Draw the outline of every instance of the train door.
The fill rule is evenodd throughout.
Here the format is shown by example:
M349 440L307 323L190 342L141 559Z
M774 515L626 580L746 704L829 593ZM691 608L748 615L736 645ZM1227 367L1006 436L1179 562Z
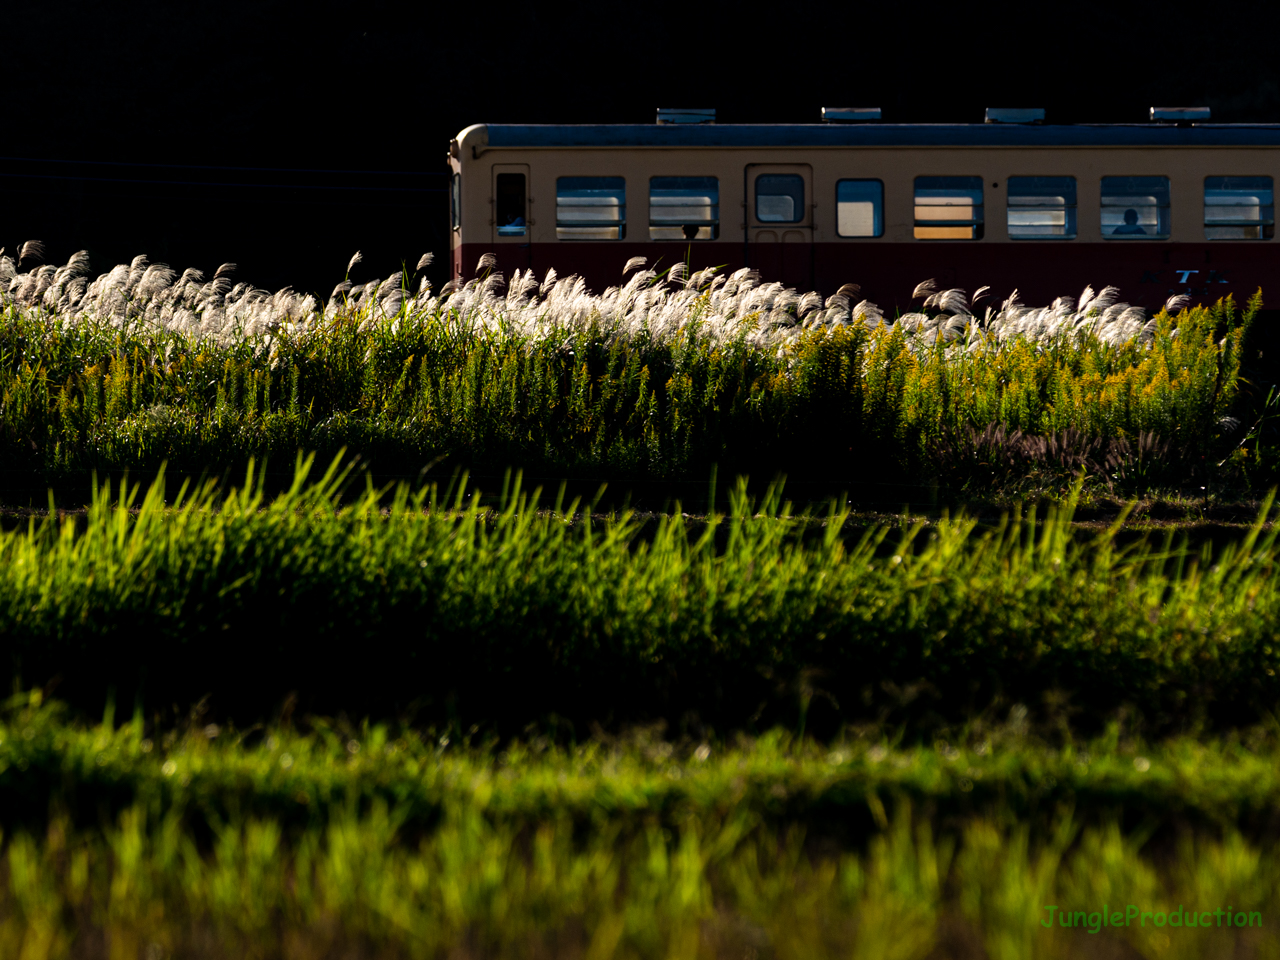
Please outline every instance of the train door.
M495 164L492 169L491 218L492 239L500 269L508 274L531 267L530 246L530 229L529 164Z
M746 170L748 264L759 271L764 282L777 281L801 291L811 290L813 278L813 200L811 167L806 164L748 164Z

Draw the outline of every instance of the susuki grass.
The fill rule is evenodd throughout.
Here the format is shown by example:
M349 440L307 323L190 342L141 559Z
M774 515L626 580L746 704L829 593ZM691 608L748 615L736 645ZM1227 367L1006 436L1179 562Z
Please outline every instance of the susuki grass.
M0 731L0 787L4 824L0 886L0 942L6 955L36 958L111 956L604 957L927 957L1070 957L1127 947L1143 956L1201 957L1225 949L1275 956L1274 916L1280 885L1271 830L1279 791L1274 741L1142 744L1114 729L1101 740L1054 749L1027 739L1016 721L956 743L904 749L873 734L824 746L779 734L735 743L671 743L647 734L562 748L535 739L477 746L405 730L320 723L307 735L282 726L243 732L195 723L188 729L154 730L139 717L121 727L72 724L35 698L12 703ZM1139 908L1128 927L1043 926L1050 903L1068 911ZM1262 926L1172 928L1162 921L1177 908L1259 914ZM1141 834L1120 828L1136 815L1147 823Z
M335 468L315 485L300 471L290 492L269 501L253 482L222 497L210 484L166 506L163 483L154 484L135 510L102 487L85 517L52 518L0 536L0 629L10 673L41 685L57 674L77 702L99 702L108 684L186 704L207 693L234 715L262 712L296 689L318 710L394 714L416 703L424 716L461 718L508 728L554 712L576 724L693 715L719 729L782 722L823 727L888 712L913 725L951 722L1014 697L1038 711L1055 697L1095 725L1127 704L1155 727L1251 722L1269 709L1278 688L1276 529L1259 523L1238 543L1193 552L1172 538L1120 549L1110 533L1083 544L1071 537L1068 511L1010 522L985 534L964 518L924 528L876 529L849 543L841 535L843 514L833 508L819 539L794 537L777 491L753 504L740 485L727 515L691 531L678 514L661 519L645 537L627 516L593 522L562 502L539 512L516 484L495 513L460 485L446 497L435 487L366 492L341 505Z
M82 490L89 470L157 469L164 460L192 473L241 465L249 455L290 463L298 449L359 452L386 476L410 476L438 460L493 472L513 465L561 476L705 479L708 470L821 479L833 492L860 482L945 481L958 442L989 427L1036 437L1077 436L1119 446L1119 466L1097 457L1093 479L1124 491L1153 478L1127 466L1146 436L1168 447L1160 481L1199 484L1248 460L1235 454L1242 345L1258 299L1241 314L1230 301L1203 308L1176 304L1149 320L1116 299L1114 288L1034 311L1010 301L975 317L962 291L920 290L926 309L888 324L872 305L799 294L740 271L731 276L635 270L625 285L592 297L577 279L483 276L435 295L426 285L411 295L408 272L355 288L344 282L324 308L284 291L271 297L221 275L207 282L138 260L88 283L79 254L65 267L27 271L0 257L0 273L10 276L0 334L0 444L10 488L37 491L63 477Z

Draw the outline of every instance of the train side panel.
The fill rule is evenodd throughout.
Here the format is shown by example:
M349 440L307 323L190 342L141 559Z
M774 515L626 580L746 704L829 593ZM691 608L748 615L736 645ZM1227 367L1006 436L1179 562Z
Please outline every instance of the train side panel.
M562 276L578 273L595 292L623 283L622 267L631 257L644 257L654 270L687 260L693 269L755 267L765 279L830 295L844 283L860 284L861 294L891 312L911 309L911 289L924 278L970 290L987 284L999 300L1017 289L1023 302L1042 306L1059 296L1078 296L1085 284L1119 286L1123 299L1155 311L1171 294L1189 294L1198 300L1214 300L1229 293L1242 301L1258 290L1280 290L1280 258L1273 240L1206 240L1204 178L1218 176L1280 177L1280 149L1272 147L831 147L827 148L731 147L490 147L474 141L459 145L450 167L460 176L460 208L453 252L454 277L471 277L482 254L493 252L504 275L531 268L541 278L550 267ZM1018 240L1008 236L1008 177L1075 177L1077 239ZM650 239L650 181L656 177L716 178L720 219L716 239L668 240ZM972 177L981 182L981 240L916 240L916 177ZM1103 238L1102 177L1168 177L1168 240ZM592 176L625 183L625 211L620 240L561 239L557 235L557 181ZM754 218L759 206L750 204L754 173L786 177L789 169L805 188L804 222L775 230ZM849 179L883 184L882 233L879 237L839 237L837 230L837 184ZM505 203L509 219L513 193L502 186L525 179L527 225L522 235L500 232L496 207Z

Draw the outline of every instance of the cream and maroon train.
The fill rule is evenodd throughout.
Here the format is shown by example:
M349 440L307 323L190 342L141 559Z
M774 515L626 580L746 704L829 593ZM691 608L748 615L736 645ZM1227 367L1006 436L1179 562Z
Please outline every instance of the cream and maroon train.
M707 121L710 111L678 111L654 125L472 125L450 144L453 277L471 277L481 254L492 252L506 275L525 269L582 275L594 291L620 283L626 260L640 255L659 269L687 259L693 266L754 267L766 279L828 294L849 281L886 309L906 309L914 286L925 278L971 290L989 284L1001 297L1017 287L1025 303L1042 304L1092 285L1115 284L1129 302L1155 309L1175 292L1213 300L1229 292L1242 301L1258 288L1280 299L1280 257L1273 225L1273 184L1280 171L1280 125L1205 124L1207 109L1152 110L1152 123L1128 125L1050 125L1038 122L1044 111L990 111L982 124L881 124L873 110L824 111L827 122L841 116L861 121L790 125L718 125Z

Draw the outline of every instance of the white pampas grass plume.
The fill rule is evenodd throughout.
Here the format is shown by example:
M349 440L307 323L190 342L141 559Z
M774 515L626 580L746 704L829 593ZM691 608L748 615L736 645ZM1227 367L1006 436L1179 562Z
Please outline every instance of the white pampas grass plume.
M397 288L389 292L386 297L381 299L379 305L383 312L388 316L393 316L399 313L405 298L403 289Z
M478 274L486 270L490 270L496 267L497 263L496 255L492 253L486 253L481 256L478 262L476 269L476 273Z
M912 299L923 297L928 297L937 291L937 285L935 279L929 279L918 284L915 288L912 294Z
M363 261L362 252L358 251L351 257L347 266L347 275L358 264Z
M130 265L125 287L126 293L132 293L138 285L146 271L148 264L148 258L144 255L138 255L133 258Z
M1105 313L1116 301L1119 295L1119 288L1112 286L1105 286L1090 303L1090 312L1095 310L1101 313Z
M159 263L150 265L143 274L136 288L136 294L143 297L153 297L169 287L177 272L165 264Z
M853 308L851 315L853 319L862 318L868 326L883 325L883 313L876 304L866 300L863 300Z
M1165 311L1172 314L1178 311L1185 310L1192 300L1189 295L1176 295L1170 297L1165 304Z
M957 315L970 315L969 306L963 289L950 289L930 298L939 309Z
M237 269L237 264L233 263L224 263L219 266L214 275L214 280L224 277L228 277L235 273Z
M817 292L808 292L799 301L796 311L797 316L802 317L811 311L817 309L823 305L822 297Z
M28 259L43 261L46 254L44 243L37 240L29 240L20 247L17 262L19 265L24 261Z
M378 299L382 299L389 295L392 291L402 288L403 284L403 276L402 272L396 272L386 278L377 288L377 294Z
M634 270L644 268L647 264L647 258L643 257L633 257L628 260L624 266L622 273L624 277Z
M79 277L86 276L90 271L90 260L87 250L81 250L74 253L69 260L66 266L67 277Z
M531 270L515 272L507 290L491 253L480 261L490 272L471 281L452 280L433 298L425 276L411 297L406 270L357 286L344 278L323 306L286 288L274 294L227 277L234 267L225 263L207 284L199 270L188 269L174 284L175 271L140 256L89 282L81 274L89 268L82 250L61 267L47 265L19 274L13 258L0 255L0 306L53 310L63 322L144 323L224 343L262 338L268 348L277 336L349 313L363 323L383 314L402 322L419 313L448 315L478 335L511 335L534 339L589 325L612 342L639 334L663 339L683 335L695 299L705 302L698 330L715 340L742 337L754 347L786 356L798 337L861 322L870 336L882 336L888 325L878 306L865 300L850 308L861 288L845 283L831 298L762 281L757 272L744 267L725 278L709 267L685 279L689 269L681 261L666 271L667 284L638 257L628 264L630 279L595 296L577 274L560 279L550 268L540 285ZM1015 290L999 309L988 305L980 324L971 314L971 301L960 288L939 291L931 280L916 289L938 313L907 313L895 323L910 349L927 357L940 350L947 354L982 352L994 344L1022 339L1039 350L1055 343L1082 344L1092 337L1110 344L1152 345L1157 324L1141 309L1118 301L1119 289L1108 286L1096 297L1090 287L1079 300L1060 296L1048 307L1023 307ZM1172 298L1165 309L1186 308L1185 298ZM979 288L972 300L988 294L988 288Z
M434 254L430 252L423 254L420 258L415 269L415 272L419 272L425 269L434 261Z

